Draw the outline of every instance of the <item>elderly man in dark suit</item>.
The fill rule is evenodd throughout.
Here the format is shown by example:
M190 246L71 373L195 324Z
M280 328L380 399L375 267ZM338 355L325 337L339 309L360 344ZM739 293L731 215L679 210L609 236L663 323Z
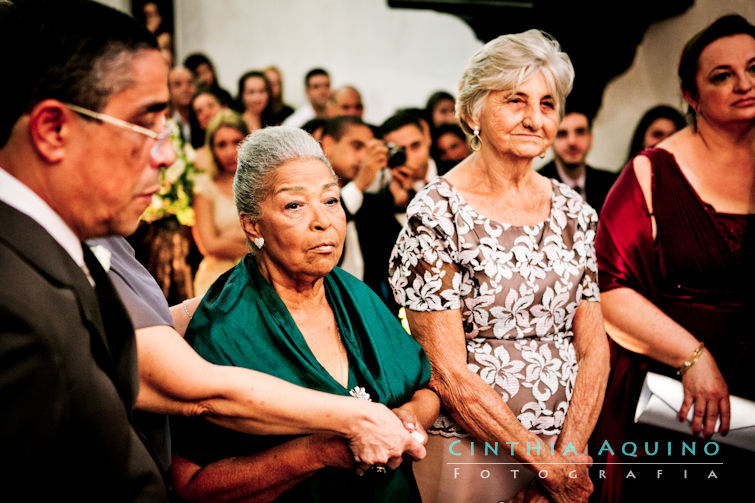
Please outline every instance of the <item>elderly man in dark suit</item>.
M74 500L79 501L167 501L158 452L131 415L135 403L152 412L207 415L241 430L263 433L330 432L346 437L358 461L381 464L409 450L422 455L424 450L386 407L346 398L289 389L256 376L211 372L176 333L156 335L138 348L149 377L140 391L134 328L103 267L83 241L92 237L130 234L158 187L159 170L175 160L164 118L168 97L168 69L151 34L126 15L97 3L81 0L18 0L0 7L0 61L5 76L0 81L0 325L0 442L4 455L0 478L4 501ZM202 375L201 384L188 378Z
M591 122L587 115L577 109L571 109L567 106L566 112L559 125L552 147L555 159L538 170L541 175L558 180L568 185L579 193L585 200L599 214L607 194L617 177L615 173L591 167L586 164L586 158L592 145L592 127Z
M5 73L0 88L0 282L0 398L4 411L0 418L0 438L5 462L0 474L3 496L9 500L73 499L79 501L166 501L165 483L152 455L132 423L131 410L137 395L136 351L132 325L102 267L82 241L92 236L131 233L158 185L159 169L173 162L175 156L167 142L163 113L167 104L167 69L153 37L127 16L98 4L75 1L22 1L0 7L0 63Z

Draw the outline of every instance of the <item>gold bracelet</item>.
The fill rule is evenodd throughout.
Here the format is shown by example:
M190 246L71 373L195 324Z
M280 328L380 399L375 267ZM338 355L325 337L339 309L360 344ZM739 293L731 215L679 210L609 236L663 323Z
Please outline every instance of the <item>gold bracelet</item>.
M701 342L697 348L694 351L691 357L686 361L682 365L677 371L677 375L683 375L697 362L701 355L704 348L704 343Z
M192 314L189 311L186 305L187 300L183 300L181 304L185 313L189 320L193 319L192 318Z

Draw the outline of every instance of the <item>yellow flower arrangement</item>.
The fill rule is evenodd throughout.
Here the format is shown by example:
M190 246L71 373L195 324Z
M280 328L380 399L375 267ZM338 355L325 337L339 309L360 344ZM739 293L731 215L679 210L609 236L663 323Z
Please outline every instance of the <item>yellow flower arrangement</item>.
M193 226L194 222L193 199L193 189L195 178L198 172L194 162L195 152L189 143L182 140L179 126L173 122L171 138L172 145L176 154L176 161L169 167L161 171L160 176L161 189L153 197L152 202L141 216L142 220L149 223L168 217L175 217L181 225Z

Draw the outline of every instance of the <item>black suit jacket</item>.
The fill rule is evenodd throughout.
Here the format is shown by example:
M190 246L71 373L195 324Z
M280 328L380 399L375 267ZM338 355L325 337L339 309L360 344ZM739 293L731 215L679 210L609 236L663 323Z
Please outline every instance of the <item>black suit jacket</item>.
M606 197L610 189L617 178L618 174L586 166L585 189L585 193L584 198L587 203L594 208L599 215ZM563 182L559 176L554 160L537 170L542 175Z
M377 193L365 193L362 205L356 214L352 215L345 209L348 219L353 219L356 227L361 251L364 263L364 281L383 301L392 312L397 313L399 308L395 302L388 281L388 262L394 245L401 230L401 226L395 218L395 205L393 197L386 188Z
M167 501L165 484L154 460L131 422L131 411L139 388L133 327L103 269L96 264L89 267L97 285L97 291L91 287L84 274L62 247L35 221L0 201L0 377L0 443L3 461L0 467L0 493L6 501Z

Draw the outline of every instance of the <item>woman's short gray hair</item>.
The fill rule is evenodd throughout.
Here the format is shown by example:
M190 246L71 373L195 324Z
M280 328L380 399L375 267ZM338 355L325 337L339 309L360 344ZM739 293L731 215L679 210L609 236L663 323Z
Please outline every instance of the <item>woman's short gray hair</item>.
M539 71L543 70L544 77L558 104L559 116L562 117L566 98L571 91L574 77L574 70L569 56L561 50L559 43L551 36L539 30L532 29L522 33L499 36L486 44L473 55L464 72L459 84L456 105L456 113L462 127L469 134L473 133L466 120L477 121L485 99L491 91L514 90Z
M270 194L271 175L276 168L289 161L300 159L317 159L327 166L335 179L337 177L318 143L304 129L282 126L275 126L257 130L250 134L239 147L238 154L237 169L234 179L234 199L238 212L254 219L259 218L261 202Z

